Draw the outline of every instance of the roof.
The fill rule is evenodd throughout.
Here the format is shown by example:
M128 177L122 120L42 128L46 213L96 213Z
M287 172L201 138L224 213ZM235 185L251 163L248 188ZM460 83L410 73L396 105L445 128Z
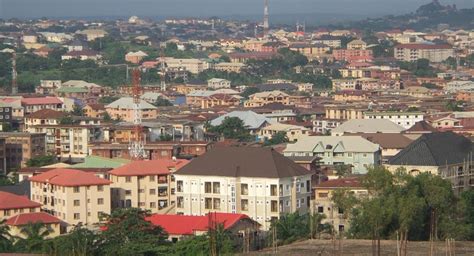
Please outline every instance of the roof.
M349 133L400 133L405 130L403 127L387 119L354 119L346 121L339 126L332 130L332 134Z
M473 152L473 143L465 137L451 132L437 132L431 133L424 134L396 155L390 159L388 163L391 165L402 165L425 166L439 166L462 163L464 161L469 158L469 154Z
M288 132L286 131L297 130L309 130L309 129L302 126L288 124L276 123L265 127L264 130L270 130L283 131Z
M369 141L360 136L307 136L303 140L299 140L293 144L288 144L286 149L284 151L285 153L298 152L324 152L329 149L334 150L340 145L345 152L375 152L379 150L379 145Z
M36 223L38 222L46 224L56 223L60 223L62 221L61 220L45 212L34 212L32 213L23 213L12 217L7 220L5 224L12 226L18 226L25 225L31 223Z
M124 165L130 162L132 162L131 161L127 159L117 158L107 158L98 156L94 156L90 155L92 156L86 156L83 163L80 163L73 166L73 168L116 168Z
M110 108L127 109L133 109L134 107L133 97L123 97L107 105L106 108ZM156 107L142 99L140 101L140 109L157 109L157 107Z
M359 178L353 177L349 177L351 178L343 178L330 180L322 182L314 187L318 188L361 188L363 187L361 183Z
M176 172L175 175L219 176L230 177L250 177L273 178L282 178L299 176L312 174L311 172L270 148L234 147L220 147L211 150L193 160L188 164Z
M67 115L65 113L61 111L57 111L50 109L42 109L28 115L27 118L42 119L59 119Z
M55 97L34 97L32 98L22 98L21 100L22 104L27 105L37 105L56 104L63 104L63 103L59 98Z
M193 235L197 231L207 231L209 223L210 217L209 215L203 216L174 215L167 215L155 214L145 218L146 220L157 226L161 226L168 234L175 235ZM220 224L221 222L224 226L224 229L228 229L233 227L237 223L241 220L246 219L250 219L247 215L243 214L227 213L210 213L213 221Z
M105 110L105 108L104 104L87 104L86 107L88 106L89 107L92 109L97 111L98 110Z
M93 174L78 170L72 169L54 169L29 178L30 181L46 183L62 186L70 187L77 186L100 185L108 185L112 183L108 180L104 179L98 177Z
M126 54L126 56L137 57L146 57L149 55L142 51L138 51L136 52L130 52Z
M56 90L57 93L86 93L89 91L85 88L81 87L61 87Z
M245 126L249 129L253 129L252 130L261 128L265 123L271 123L269 119L262 115L256 113L252 111L233 111L217 118L211 121L211 125L216 126L221 124L225 119L225 118L232 117L237 117L243 121Z
M412 140L402 134L398 133L373 133L369 134L365 133L366 134L360 134L361 136L385 149L402 149L408 146L412 141Z
M190 162L182 159L178 160L162 159L158 159L156 160L149 160L133 161L129 163L115 169L109 172L111 174L117 176L144 176L151 175L170 174L170 170L178 170Z
M21 196L13 194L6 192L0 191L0 210L10 209L27 208L32 208L39 207L42 205L41 204L30 200L25 196Z
M395 48L399 48L414 49L453 49L453 47L447 44L426 44L420 43L418 44L415 43L411 44L402 44L395 46Z
M259 91L275 91L273 90L282 91L290 91L297 90L298 88L298 86L294 84L290 83L276 83L274 84L259 84L255 86Z
M437 129L432 126L427 122L423 120L423 121L416 122L413 126L403 132L408 133L424 133L428 132L429 133L433 132L437 132Z
M90 83L82 80L70 80L63 83L62 82L62 87L72 87L89 88L100 88L101 86L94 83Z
M278 90L273 90L275 91L271 91L259 92L249 96L252 98L253 97L259 98L264 97L275 97L280 95L285 96L289 96L289 95L283 92Z
M67 53L66 53L62 56L70 56L74 57L85 56L97 56L101 55L97 52L92 50L84 49L86 50L75 51L71 51Z

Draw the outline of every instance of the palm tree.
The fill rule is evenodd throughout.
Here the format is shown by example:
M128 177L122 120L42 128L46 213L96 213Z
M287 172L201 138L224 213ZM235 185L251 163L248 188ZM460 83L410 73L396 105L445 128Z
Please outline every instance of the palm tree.
M17 241L14 246L20 251L29 252L41 252L45 238L51 233L51 230L45 225L41 222L37 222L33 223L31 222L21 228L20 233L26 238L17 237Z
M9 232L10 229L8 225L5 224L6 220L2 220L1 222L0 220L0 252L7 252L11 251L12 245L11 236Z

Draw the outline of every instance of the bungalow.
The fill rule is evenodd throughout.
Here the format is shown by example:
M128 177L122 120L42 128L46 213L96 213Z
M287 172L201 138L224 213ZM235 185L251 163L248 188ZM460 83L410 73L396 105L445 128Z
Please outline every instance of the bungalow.
M95 51L91 50L83 50L79 51L73 51L66 53L61 56L61 60L69 60L76 59L84 61L87 60L91 60L95 62L97 62L101 60L102 59L102 55L99 53Z

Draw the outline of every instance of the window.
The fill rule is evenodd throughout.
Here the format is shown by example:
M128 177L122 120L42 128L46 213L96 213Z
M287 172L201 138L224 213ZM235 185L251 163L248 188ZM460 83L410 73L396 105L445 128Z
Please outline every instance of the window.
M220 194L220 183L218 182L213 182L213 193L216 194Z
M150 195L155 195L156 193L156 189L150 189L149 192Z
M131 181L131 177L126 177L125 179L126 183L130 183Z
M168 194L168 188L166 187L159 187L158 190L158 195L161 196L167 196Z
M150 182L154 182L155 180L155 176L149 176L149 180Z
M150 208L156 208L156 203L155 202L151 202L150 204Z
M205 193L212 193L212 183L210 182L205 182Z
M301 207L301 203L299 199L296 201L296 205L298 209L299 208Z
M272 200L271 203L271 212L278 212L278 201L274 200Z
M248 211L248 200L246 199L242 199L241 202L241 210L244 211Z
M183 192L183 181L179 180L177 182L177 192Z
M80 187L73 187L73 192L75 193L79 193L80 191Z
M213 208L216 210L220 210L220 199L218 198L214 198L213 201Z
M145 206L145 202L139 202L139 207L144 207Z
M205 198L205 209L212 209L212 198Z
M103 185L99 185L97 188L97 190L101 192L101 191L105 190L104 189Z
M100 205L103 205L104 203L104 199L102 198L98 198L97 202L99 206Z
M270 195L273 196L277 196L277 185L270 185Z
M10 210L4 210L4 216L10 216Z
M322 206L318 206L317 211L319 213L323 213L324 211L324 207Z
M344 210L343 209L339 207L338 210L338 214L344 214Z
M248 184L241 184L241 195L248 195Z
M80 206L80 200L74 200L73 202L74 206Z
M318 193L318 197L321 198L327 198L328 197L328 193Z
M80 218L80 214L78 213L74 213L73 217L75 220L79 220Z
M312 181L308 180L306 182L306 191L309 192L311 191L311 187L310 182Z
M184 201L183 197L177 197L177 208L184 208Z
M125 195L131 195L131 190L125 190Z
M144 193L146 191L143 189L139 189L138 192L140 193Z

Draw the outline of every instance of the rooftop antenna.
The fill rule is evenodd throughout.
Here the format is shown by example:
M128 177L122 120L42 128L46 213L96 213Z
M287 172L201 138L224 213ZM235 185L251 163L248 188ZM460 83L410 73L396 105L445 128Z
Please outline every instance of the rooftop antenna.
M18 94L17 76L16 61L16 56L17 58L16 52L13 52L12 55L12 95L14 95Z
M145 139L143 135L143 130L141 116L141 110L140 105L141 101L140 97L142 90L140 86L140 73L139 69L134 69L132 73L132 82L133 104L133 112L134 116L133 121L135 136L131 136L130 139L129 149L129 153L132 159L138 160L147 159L147 154L144 147L145 145Z
M267 35L269 31L269 4L268 0L264 0L264 19L263 24L264 32L264 36L268 36Z

